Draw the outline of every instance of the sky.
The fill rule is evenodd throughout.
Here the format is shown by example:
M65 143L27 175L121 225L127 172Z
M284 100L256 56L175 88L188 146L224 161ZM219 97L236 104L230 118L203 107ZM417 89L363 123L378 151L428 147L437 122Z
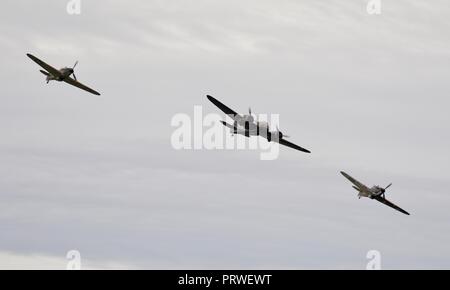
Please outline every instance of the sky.
M68 251L79 250L83 269L366 269L368 251L379 251L382 269L450 269L450 192L450 118L449 109L450 37L450 7L445 0L381 1L381 14L368 14L366 1L231 0L81 1L81 15L70 15L65 8L69 1L43 0L5 0L0 11L0 82L0 269L66 269ZM204 115L219 112L206 98L209 93L238 112L245 113L250 105L254 113L279 114L281 131L291 136L290 141L313 151L310 155L281 146L278 160L262 161L258 150L174 150L170 140L175 129L170 122L176 114L194 115L194 106L202 106ZM29 52L58 68L79 63L75 70L79 80L103 94L98 97L63 83L51 82L47 85L39 67L25 56ZM358 199L349 182L339 173L342 169L368 186L393 184L386 197L412 214L408 217L370 199Z

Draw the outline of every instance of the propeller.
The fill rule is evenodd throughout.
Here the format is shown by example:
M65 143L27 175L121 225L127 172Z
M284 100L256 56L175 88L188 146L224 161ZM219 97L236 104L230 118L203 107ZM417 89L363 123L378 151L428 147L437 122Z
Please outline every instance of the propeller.
M290 138L290 136L286 135L283 134L279 129L278 125L276 126L277 132L281 133L283 138Z
M388 188L393 184L391 182L389 185L384 188L381 189L381 194L384 199L385 199L385 193Z
M77 81L77 78L74 72L74 70L78 63L78 61L76 61L71 70L72 70L72 74L75 80Z
M249 114L248 115L244 115L245 119L245 121L249 124L253 123L255 119L254 118L252 115L252 112L250 106L248 110L249 112Z

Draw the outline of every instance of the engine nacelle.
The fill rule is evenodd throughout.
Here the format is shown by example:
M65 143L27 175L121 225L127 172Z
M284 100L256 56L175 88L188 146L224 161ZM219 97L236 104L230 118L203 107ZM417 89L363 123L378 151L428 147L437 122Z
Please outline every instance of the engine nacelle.
M279 142L279 140L281 140L283 136L283 133L278 131L272 132L271 133L268 129L267 131L267 138L269 142Z
M254 123L254 117L251 115L245 115L244 118L245 122Z

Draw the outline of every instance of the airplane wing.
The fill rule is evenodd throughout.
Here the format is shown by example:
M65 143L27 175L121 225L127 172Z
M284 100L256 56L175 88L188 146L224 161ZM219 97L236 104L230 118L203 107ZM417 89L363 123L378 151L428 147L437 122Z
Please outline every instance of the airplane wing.
M98 92L86 86L81 83L70 77L68 77L63 80L63 81L74 86L91 93L97 95L101 95Z
M30 54L27 54L27 56L40 66L46 70L47 72L56 77L60 76L61 74L58 69L55 68L51 66L34 56Z
M229 128L230 129L234 130L234 126L231 125L224 121L221 121L221 122L224 126Z
M310 151L297 145L290 142L284 139L280 139L278 142L279 144L298 150L307 153L311 153Z
M380 202L392 208L397 210L398 211L402 212L403 214L410 215L409 213L404 210L388 200L380 196L376 196L373 198Z
M364 191L368 193L370 193L370 192L369 188L349 175L346 173L342 171L341 170L341 174L345 177L357 187L362 191Z
M235 120L240 118L241 116L231 109L213 97L209 95L207 95L207 97L210 101L227 115L231 117L231 118Z

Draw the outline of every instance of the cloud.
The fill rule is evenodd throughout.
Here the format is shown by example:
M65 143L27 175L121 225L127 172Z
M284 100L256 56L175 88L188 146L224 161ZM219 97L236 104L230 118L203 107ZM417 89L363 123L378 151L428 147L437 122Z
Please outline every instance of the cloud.
M70 260L65 258L65 255L58 256L54 256L42 254L31 254L27 255L8 252L0 252L0 269L3 270L65 270ZM134 269L134 267L128 265L124 265L120 263L111 262L107 261L97 262L86 261L82 259L80 261L80 269L85 270L115 269Z

